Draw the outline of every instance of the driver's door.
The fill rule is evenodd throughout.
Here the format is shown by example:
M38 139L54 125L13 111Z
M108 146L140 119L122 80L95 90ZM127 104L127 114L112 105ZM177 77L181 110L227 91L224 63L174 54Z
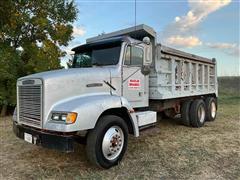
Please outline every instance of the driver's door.
M148 75L143 75L141 71L142 65L143 65L144 55L144 48L140 46L132 46L128 45L126 49L123 63L123 84L122 82L123 88L123 96L130 102L133 107L143 107L148 106Z

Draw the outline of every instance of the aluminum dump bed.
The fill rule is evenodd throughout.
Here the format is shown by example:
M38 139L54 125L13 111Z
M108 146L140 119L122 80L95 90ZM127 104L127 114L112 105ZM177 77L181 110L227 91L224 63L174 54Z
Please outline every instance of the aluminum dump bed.
M217 94L217 82L216 67L216 63L215 59L209 59L174 49L164 46L158 43L155 48L155 60L149 78L149 91L150 99L168 99L191 96L210 94Z

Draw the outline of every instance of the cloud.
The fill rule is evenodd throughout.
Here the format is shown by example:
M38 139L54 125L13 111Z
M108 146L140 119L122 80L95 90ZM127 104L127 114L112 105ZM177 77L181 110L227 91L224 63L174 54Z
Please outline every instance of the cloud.
M225 43L206 43L207 46L211 48L218 49L230 49L238 47L237 46L237 44Z
M228 5L231 1L232 0L188 0L188 3L190 8L188 12L184 15L175 17L174 21L171 23L163 30L162 35L163 42L168 43L167 39L177 36L185 37L189 37L191 36L196 38L200 41L196 34L199 27L199 24L206 19L208 15L218 10L223 7ZM199 45L201 45L200 42Z
M181 29L181 30L186 31L191 30L191 28L194 28L200 23L210 14L227 5L232 1L230 0L214 0L216 1L208 0L198 0L200 1L192 0L188 0L189 6L190 6L190 10L187 14L187 15L181 17L177 22Z
M202 44L202 43L199 39L198 37L191 36L185 37L178 35L176 36L172 36L166 39L167 44L179 47L189 47L189 48L197 46Z
M84 36L86 32L85 28L81 27L78 27L74 26L73 29L73 36Z
M240 46L234 43L206 43L205 45L209 47L209 48L216 49L220 50L230 55L236 56L239 57L240 51Z

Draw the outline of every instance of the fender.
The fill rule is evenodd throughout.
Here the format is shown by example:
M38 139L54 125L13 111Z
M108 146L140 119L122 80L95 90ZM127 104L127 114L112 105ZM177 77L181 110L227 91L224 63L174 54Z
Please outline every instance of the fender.
M135 113L133 108L126 98L122 97L121 98L122 107L126 107L128 110L132 120L132 123L134 132L134 136L137 137L139 136L139 132L138 123L136 116L136 113Z
M76 97L62 101L58 103L53 106L51 112L77 112L78 114L77 119L75 123L71 124L58 123L51 121L51 113L49 113L48 118L46 122L43 126L44 129L65 132L69 132L93 129L98 119L103 112L109 109L115 108L119 108L124 107L131 111L131 107L127 100L119 96L107 94L89 94L82 96ZM132 123L134 130L134 135L137 136L139 135L137 121L133 114L130 114L132 118Z

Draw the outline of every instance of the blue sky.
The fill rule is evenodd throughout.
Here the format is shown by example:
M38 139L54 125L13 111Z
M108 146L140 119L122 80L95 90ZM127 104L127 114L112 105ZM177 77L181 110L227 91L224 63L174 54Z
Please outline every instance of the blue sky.
M211 58L214 57L217 59L219 76L232 75L240 75L239 58L239 12L240 4L239 0L235 1L227 0L185 0L187 1L179 0L180 1L153 0L147 1L137 0L137 24L146 24L154 28L158 35L158 42L182 50L192 53ZM74 24L74 38L66 49L67 51L76 46L85 43L85 39L102 33L102 31L106 33L135 25L134 7L135 3L134 0L122 0L124 1L110 0L97 1L93 0L75 0L79 12L77 20Z

